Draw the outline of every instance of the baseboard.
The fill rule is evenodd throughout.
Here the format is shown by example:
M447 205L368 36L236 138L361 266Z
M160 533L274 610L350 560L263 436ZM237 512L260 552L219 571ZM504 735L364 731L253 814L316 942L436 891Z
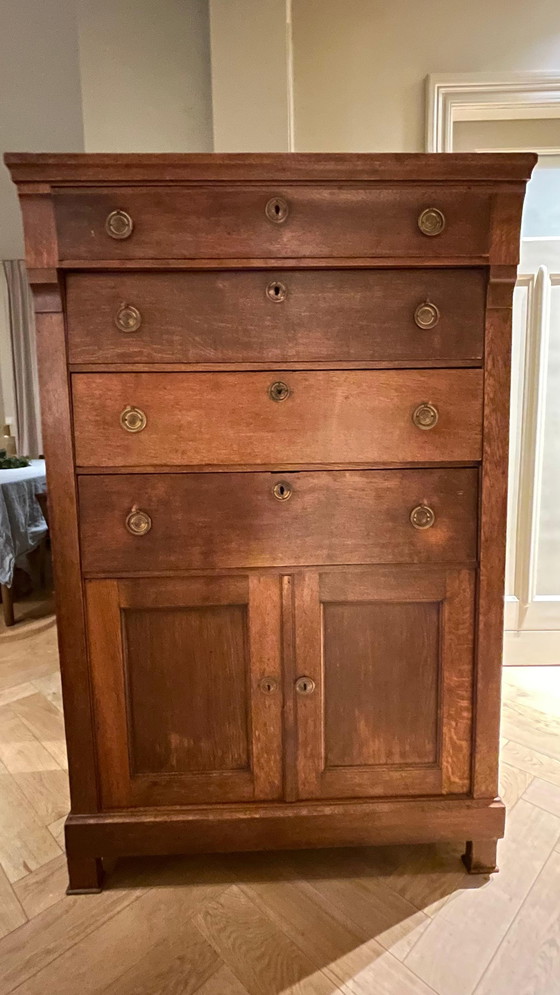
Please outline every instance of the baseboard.
M527 630L518 632L506 631L504 635L503 662L504 666L547 666L560 665L560 630Z

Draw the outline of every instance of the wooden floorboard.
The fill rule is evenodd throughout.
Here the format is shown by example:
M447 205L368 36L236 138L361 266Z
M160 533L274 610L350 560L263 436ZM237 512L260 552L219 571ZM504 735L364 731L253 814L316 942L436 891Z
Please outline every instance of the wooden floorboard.
M459 859L461 846L450 844L273 854L248 854L122 860L117 864L102 895L66 897L63 825L68 799L55 629L49 603L38 598L17 605L19 624L0 633L0 995L336 995L560 995L560 929L558 911L560 888L560 667L511 667L504 672L504 722L502 728L502 792L508 807L506 839L499 846L500 874L487 878L466 876Z

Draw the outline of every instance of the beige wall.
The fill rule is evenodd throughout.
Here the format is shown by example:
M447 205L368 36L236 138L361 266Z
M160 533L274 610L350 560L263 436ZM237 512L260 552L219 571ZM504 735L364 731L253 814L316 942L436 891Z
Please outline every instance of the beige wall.
M57 0L53 2L38 2L34 0L2 0L0 27L0 151L81 151L83 146L78 42L74 0ZM23 254L22 230L16 192L2 163L0 171L0 258L20 258Z
M535 0L530 4L517 0L333 0L293 0L293 21L296 150L309 151L416 151L424 149L424 79L428 73L438 73L531 70L560 70L559 0Z
M287 0L210 0L212 79L215 151L248 152L289 150L289 129L288 31L286 21Z
M208 10L208 0L78 0L79 29L85 146L86 151L124 151L139 152L208 151L212 149L212 121Z
M38 2L34 0L1 0L0 37L0 155L7 151L81 151L83 147L78 42L74 0L57 0L53 2ZM22 226L16 190L4 165L0 161L0 259L21 258L24 254ZM5 280L0 277L0 427L4 424L5 417L15 417L11 352Z

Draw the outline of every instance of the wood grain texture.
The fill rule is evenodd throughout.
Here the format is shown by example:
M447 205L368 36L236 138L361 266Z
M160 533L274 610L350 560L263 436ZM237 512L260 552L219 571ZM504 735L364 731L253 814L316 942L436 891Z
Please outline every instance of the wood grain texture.
M439 663L439 603L347 603L327 604L323 605L323 643L325 682L325 766L329 768L437 764L437 694ZM352 659L352 680L348 676L347 663L349 655Z
M392 571L387 568L353 577L352 573L295 579L301 590L301 607L296 617L296 669L315 680L316 690L298 702L297 715L300 798L366 797L468 792L470 785L471 740L472 726L474 579L469 571L450 571L442 577L445 594L434 590L434 578L425 583L420 576L407 577L407 569L402 566ZM296 613L300 606L296 586Z
M142 363L367 362L454 362L458 360L480 361L482 354L486 281L484 270L416 270L278 271L270 270L251 272L129 273L69 274L66 281L69 360L72 364ZM142 318L137 332L121 332L115 321L123 303L136 307ZM417 307L429 299L439 310L439 319L433 329L420 329L413 318ZM274 298L275 286L280 298Z
M76 459L79 466L222 465L314 464L390 462L475 461L481 457L482 377L478 370L382 371L356 372L296 372L281 370L268 373L110 374L73 374ZM411 420L416 407L425 403L433 404L440 414L436 426L428 430L419 429ZM128 405L140 409L146 416L146 428L130 434L120 425L121 414ZM278 402L268 395L274 383L285 383L291 394Z
M87 585L92 670L99 734L98 749L104 805L114 807L185 804L277 798L281 790L281 772L280 589L277 577L251 577L243 595L238 577L207 578L121 584L115 581L94 581ZM276 683L271 694L263 692L261 682L269 679Z
M488 311L486 335L486 354L484 384L484 436L481 487L479 605L477 630L477 682L474 769L474 796L493 796L498 789L499 704L500 700L503 633L503 600L504 596L508 461L509 395L511 351L511 310L493 309Z
M82 476L79 481L83 568L85 572L125 574L129 572L294 565L379 562L410 563L475 562L476 554L477 472L467 468L442 470L301 472L277 474L205 474ZM150 515L152 528L143 536L130 535L125 526L126 516L134 504ZM435 524L427 530L414 529L409 519L412 509L426 503L436 514ZM293 491L287 500L275 499L272 488L279 482Z
M289 184L272 185L225 186L155 187L150 190L128 186L55 191L54 200L60 259L106 259L220 257L346 256L425 255L427 237L419 230L418 219L423 210L434 207L443 212L446 220L444 231L431 240L430 252L435 258L448 255L479 256L489 251L490 198L487 192L461 186L443 188L427 184L400 189L387 185L357 187L353 185L322 186ZM104 229L108 215L118 209L131 217L135 226L129 238L113 240ZM288 203L288 215L281 224L272 223L265 214L267 203L279 196Z
M198 180L225 180L292 179L394 181L417 181L419 177L445 182L463 181L500 183L521 182L528 179L536 161L535 153L475 153L446 154L444 159L436 154L412 153L327 153L220 153L158 154L112 153L83 154L77 153L18 153L7 153L3 158L16 182L35 184L61 183L74 185L99 181L112 182L128 179L136 182Z
M44 447L47 460L47 484L49 496L49 532L52 543L54 584L57 609L58 637L64 698L66 738L71 756L69 770L72 803L74 811L97 811L97 778L94 754L89 675L87 663L85 628L77 523L76 484L73 471L74 458L64 325L62 313L37 314L36 334L39 368Z

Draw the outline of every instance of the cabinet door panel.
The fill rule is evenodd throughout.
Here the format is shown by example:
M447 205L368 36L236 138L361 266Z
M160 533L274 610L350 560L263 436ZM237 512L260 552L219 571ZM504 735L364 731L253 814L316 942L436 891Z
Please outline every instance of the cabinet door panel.
M467 570L434 570L428 573L413 567L383 568L357 573L309 574L295 578L296 675L308 676L316 686L310 694L295 693L298 752L298 792L299 798L466 793L470 786L471 727L472 717L474 573Z
M278 798L281 791L280 590L278 577L253 575L249 577L158 578L148 581L94 581L87 585L89 636L102 798L105 807L206 803ZM270 678L272 691L262 690L262 677Z
M437 686L440 624L438 603L403 603L323 604L325 748L325 767L330 768L427 763L437 763ZM406 728L406 737L399 735Z

